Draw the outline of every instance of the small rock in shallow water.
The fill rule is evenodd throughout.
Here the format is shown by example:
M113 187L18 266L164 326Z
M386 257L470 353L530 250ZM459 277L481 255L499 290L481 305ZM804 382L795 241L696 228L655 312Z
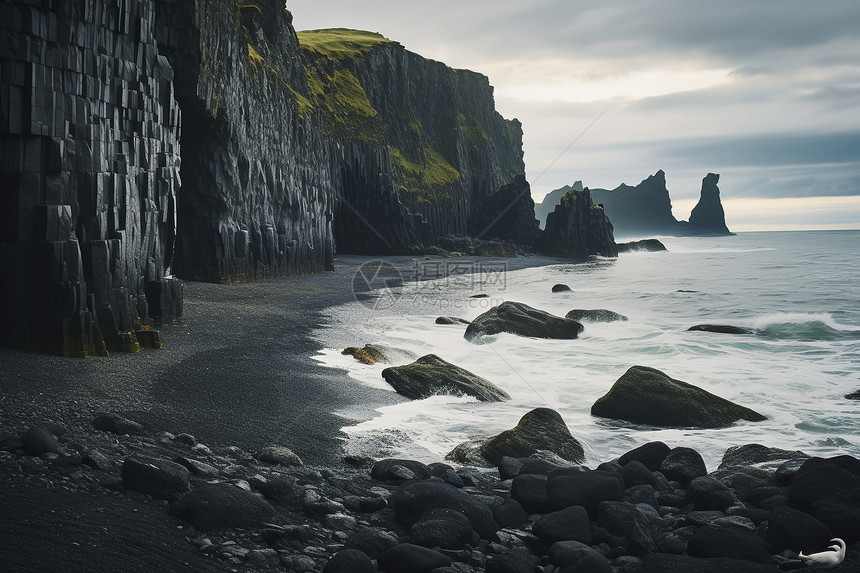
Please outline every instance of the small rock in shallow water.
M700 331L716 333L733 334L741 334L745 335L750 334L754 334L755 330L749 328L726 325L704 324L692 326L686 330L691 331Z
M441 316L436 318L435 323L441 325L466 325L470 324L470 321L461 318L455 317Z
M566 318L581 322L594 322L607 323L619 321L628 321L628 317L607 309L573 309L566 314Z
M554 285L551 290L553 293L566 292L572 292L572 290L569 286L565 284L560 283Z

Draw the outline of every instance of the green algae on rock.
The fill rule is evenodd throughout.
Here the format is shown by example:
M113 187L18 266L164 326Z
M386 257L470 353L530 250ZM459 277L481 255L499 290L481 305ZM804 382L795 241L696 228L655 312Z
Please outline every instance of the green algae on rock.
M728 426L739 420L758 422L767 419L763 415L682 381L674 379L657 369L634 365L616 382L607 394L597 400L591 408L592 415L623 420L634 423L666 427L685 427L716 428Z

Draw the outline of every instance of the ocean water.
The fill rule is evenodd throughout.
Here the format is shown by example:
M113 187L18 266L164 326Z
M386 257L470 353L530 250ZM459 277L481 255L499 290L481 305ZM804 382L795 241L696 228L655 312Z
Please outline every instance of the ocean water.
M343 412L349 451L377 457L400 456L436 462L462 441L493 435L511 427L531 408L548 407L557 410L585 449L589 466L608 460L653 439L699 450L711 470L716 468L727 446L756 443L826 456L845 454L860 456L860 401L846 400L843 395L860 389L860 231L746 233L720 238L661 238L669 252L623 254L617 259L596 258L580 263L563 262L509 272L495 265L462 274L455 259L415 262L432 265L444 276L363 293L359 301L331 309L330 323L316 333L326 348L314 358L328 366L346 370L355 383L391 390L380 374L386 365L364 365L340 352L345 345L360 346L370 343L406 350L418 356L431 353L486 378L511 394L511 401L484 404L471 398L440 396L383 407L372 420L350 422L350 412ZM649 366L764 414L768 420L756 423L742 421L730 427L710 430L640 426L591 416L590 407L632 365ZM544 340L500 334L479 345L466 341L462 335L465 327L435 325L435 317L442 315L471 319L504 300L519 301L560 316L575 308L606 308L628 316L628 322L588 323L577 340ZM755 329L755 335L735 335L686 331L690 326L705 323L727 324ZM551 293L552 285L566 283L574 292ZM487 294L487 298L470 298L477 293ZM422 278L437 276L427 271Z

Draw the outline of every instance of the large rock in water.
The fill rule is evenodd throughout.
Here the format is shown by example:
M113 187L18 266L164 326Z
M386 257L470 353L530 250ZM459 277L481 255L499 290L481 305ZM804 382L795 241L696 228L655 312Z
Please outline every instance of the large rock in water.
M499 466L504 455L513 458L522 458L530 456L539 450L549 450L567 460L578 463L584 459L584 450L580 443L573 437L561 416L554 410L547 408L537 408L524 415L515 427L492 437L458 445L446 458L459 463L487 467Z
M553 212L548 214L545 229L536 239L534 245L535 250L547 254L571 258L586 258L591 255L615 257L618 253L613 234L613 226L602 207L594 204L591 199L590 191L586 188L582 191L570 190L563 196Z
M502 401L511 398L507 393L485 379L446 361L433 354L429 354L418 359L414 363L402 366L387 368L381 373L385 380L399 393L411 399L421 399L440 394L460 396L465 395L473 396L481 401Z
M466 329L463 337L472 342L476 342L484 335L492 335L505 332L521 336L541 338L572 339L576 338L583 328L581 324L573 320L556 316L521 303L507 301L487 311L476 318Z
M616 382L607 394L597 400L591 410L592 415L625 420L633 423L660 426L678 426L708 428L725 427L739 420L763 421L766 417L750 409L733 403L690 384L673 379L660 371L649 367L633 366Z
M667 251L667 249L663 243L656 239L647 239L617 244L618 251L619 253L636 252L654 252Z
M719 174L709 173L703 178L700 197L699 201L690 214L688 226L691 234L702 235L732 235L725 222L725 214L720 199L720 193L717 184L719 180Z

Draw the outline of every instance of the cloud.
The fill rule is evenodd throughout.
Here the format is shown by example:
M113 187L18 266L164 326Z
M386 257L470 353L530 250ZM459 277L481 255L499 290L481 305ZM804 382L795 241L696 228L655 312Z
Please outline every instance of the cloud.
M655 0L647 3L616 0L494 0L440 0L434 3L384 0L313 2L309 0L288 0L298 28L343 26L378 31L423 56L486 74L495 88L497 107L506 118L518 117L523 122L525 161L535 197L580 178L591 187L613 187L622 182L635 184L659 169L665 169L673 200L696 200L703 176L709 171L720 172L724 198L860 196L860 60L860 1L830 0L820 4L802 0L729 0L712 4L682 0ZM581 132L602 112L600 119L580 137Z
M659 143L664 149L666 154L683 158L709 157L712 161L729 167L744 166L763 166L770 167L816 165L852 164L860 167L860 129L859 131L813 134L765 134L707 139L688 139L679 141Z

